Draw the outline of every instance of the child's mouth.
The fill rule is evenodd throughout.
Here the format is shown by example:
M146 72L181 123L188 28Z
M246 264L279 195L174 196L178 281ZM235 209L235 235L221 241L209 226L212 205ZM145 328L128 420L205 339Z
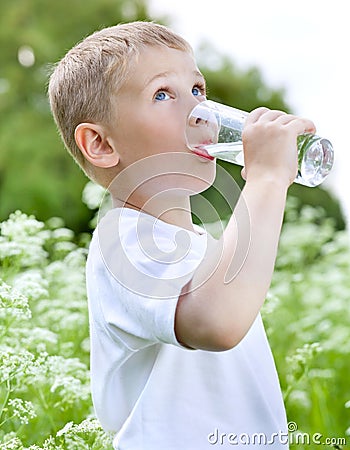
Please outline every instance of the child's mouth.
M207 150L205 148L205 143L201 144L192 148L192 152L201 157L213 161L215 158L208 154Z

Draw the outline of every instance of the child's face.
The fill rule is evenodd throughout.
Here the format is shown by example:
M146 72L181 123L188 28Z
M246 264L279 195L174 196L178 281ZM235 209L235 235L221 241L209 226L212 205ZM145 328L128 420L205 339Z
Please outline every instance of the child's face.
M215 162L201 156L192 154L186 144L185 134L189 113L197 103L205 100L205 80L199 71L192 54L162 46L144 48L136 60L128 78L119 91L115 103L115 118L110 131L111 137L120 156L120 168L128 167L133 163L149 156L174 152L179 152L192 156L185 158L187 163L182 168L207 179L209 184L213 181L215 170ZM187 164L190 159L192 164Z

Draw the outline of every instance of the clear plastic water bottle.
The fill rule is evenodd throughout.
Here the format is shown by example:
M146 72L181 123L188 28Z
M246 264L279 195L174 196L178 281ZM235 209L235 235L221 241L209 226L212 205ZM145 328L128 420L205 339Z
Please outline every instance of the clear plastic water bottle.
M204 150L209 156L240 165L244 165L242 134L244 123L248 113L213 101L208 100L198 104L192 111L189 117L189 124L196 123L201 120L206 123L207 135L203 137L202 142L198 143L198 131L194 132L189 125L187 132L187 139L190 150L198 153ZM314 187L322 183L331 171L334 160L334 153L332 145L329 140L313 134L303 134L297 137L298 159L298 172L295 182L310 187Z

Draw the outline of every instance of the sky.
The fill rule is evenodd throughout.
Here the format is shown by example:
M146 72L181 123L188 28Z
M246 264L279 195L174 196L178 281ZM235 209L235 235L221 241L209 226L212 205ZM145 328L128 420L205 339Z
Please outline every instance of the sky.
M350 128L348 124L348 110L350 106L350 42L349 9L345 0L239 0L149 0L150 12L156 18L166 13L169 26L188 40L195 51L202 42L209 42L220 52L231 56L235 64L242 69L257 66L262 73L265 83L272 88L284 88L286 92L285 99L295 113L312 119L317 126L317 134L330 140L333 144L335 155L334 167L324 185L340 199L345 216L350 226Z

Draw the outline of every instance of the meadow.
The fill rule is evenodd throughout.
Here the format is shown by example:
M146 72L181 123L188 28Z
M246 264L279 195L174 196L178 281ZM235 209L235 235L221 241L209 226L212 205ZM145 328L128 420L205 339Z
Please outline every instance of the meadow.
M89 356L88 319L85 286L85 264L90 234L75 235L59 218L51 218L44 223L17 210L1 223L0 240L0 450L111 449L111 437L104 433L93 414L89 382ZM350 400L349 377L350 334L349 320L350 278L350 249L348 232L336 230L333 222L321 208L301 206L295 197L289 197L287 206L274 277L262 312L279 373L286 405L292 449L347 448L350 442ZM93 198L86 193L87 201L92 209L98 208L100 197Z

